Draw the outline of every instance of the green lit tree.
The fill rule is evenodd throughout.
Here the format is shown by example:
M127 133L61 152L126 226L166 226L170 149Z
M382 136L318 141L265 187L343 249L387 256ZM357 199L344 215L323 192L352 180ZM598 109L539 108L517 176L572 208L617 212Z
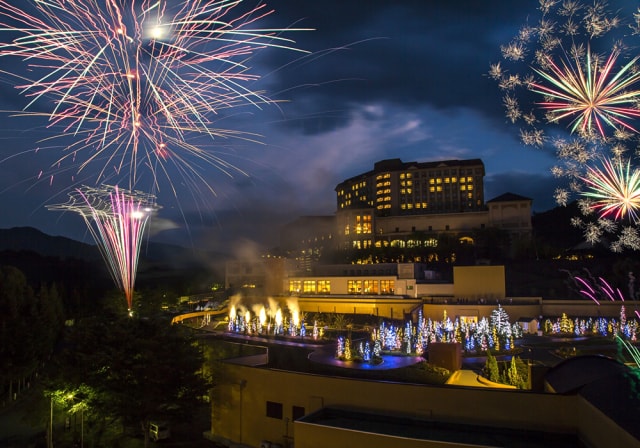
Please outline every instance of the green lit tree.
M491 354L490 350L487 350L487 357L484 368L484 373L487 378L493 382L500 382L500 374L498 366L497 359Z

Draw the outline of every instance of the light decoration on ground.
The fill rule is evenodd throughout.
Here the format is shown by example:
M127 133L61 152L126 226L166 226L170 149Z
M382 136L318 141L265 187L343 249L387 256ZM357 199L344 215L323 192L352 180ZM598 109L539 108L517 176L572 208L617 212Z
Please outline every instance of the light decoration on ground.
M536 13L531 15L510 42L501 48L502 60L490 66L489 76L496 81L501 92L507 120L518 126L523 143L531 147L555 150L558 162L551 170L552 175L566 180L557 188L553 198L563 207L577 198L581 214L573 218L571 223L582 230L588 242L606 242L613 251L640 250L640 235L637 229L636 207L633 195L638 154L636 149L640 142L640 57L632 50L640 45L640 9L629 4L613 11L602 0L592 2L541 0ZM593 168L604 161L617 165L623 159L630 164L629 172ZM593 202L599 202L612 212L594 219Z
M69 199L67 203L47 206L48 210L65 211L71 211L79 214L84 220L97 245L113 279L118 287L122 290L126 298L128 310L132 312L134 289L141 245L146 226L150 217L158 208L153 195L119 188L115 186L103 186L99 188L83 186L76 189L69 193Z

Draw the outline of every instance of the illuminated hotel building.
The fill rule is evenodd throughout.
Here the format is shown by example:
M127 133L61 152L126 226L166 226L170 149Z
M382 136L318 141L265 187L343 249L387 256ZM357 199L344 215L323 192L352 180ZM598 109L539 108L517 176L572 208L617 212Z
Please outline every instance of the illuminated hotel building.
M399 158L375 162L374 169L341 182L336 188L337 200L336 222L338 246L344 249L366 249L386 246L409 247L413 244L428 245L431 237L443 233L462 234L489 227L496 227L509 231L510 235L527 236L531 234L531 199L509 193L486 203L484 195L484 163L479 159L438 161L434 162L403 162ZM419 242L414 239L417 234L427 238ZM437 244L434 238L432 243Z

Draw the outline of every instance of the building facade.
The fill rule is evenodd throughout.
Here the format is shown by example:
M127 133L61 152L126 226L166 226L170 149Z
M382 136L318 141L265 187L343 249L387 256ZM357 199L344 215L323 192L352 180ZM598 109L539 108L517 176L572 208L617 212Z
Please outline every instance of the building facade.
M336 223L336 247L345 250L371 250L375 248L392 248L405 249L415 247L429 248L438 246L439 235L447 234L457 237L460 243L474 244L474 232L491 228L500 229L517 238L528 238L531 234L531 199L510 193L505 194L485 204L484 189L485 168L481 159L439 161L435 162L402 162L399 158L375 162L374 169L341 182L335 189L337 200Z

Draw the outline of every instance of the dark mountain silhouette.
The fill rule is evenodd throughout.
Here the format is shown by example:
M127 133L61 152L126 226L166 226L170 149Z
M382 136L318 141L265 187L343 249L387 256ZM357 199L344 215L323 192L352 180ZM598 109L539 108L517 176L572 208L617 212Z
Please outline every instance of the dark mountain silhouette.
M0 229L0 264L11 264L24 270L31 271L39 277L48 280L47 267L59 262L83 262L100 271L99 276L108 278L108 274L100 253L98 246L59 236L52 236L30 227L17 227L8 229ZM220 280L224 275L224 264L228 258L227 254L205 252L174 245L153 242L144 240L141 247L138 269L138 280L142 283L151 284L181 277L206 276Z
M51 236L31 227L17 227L8 229L0 229L0 251L29 251L37 253L43 256L57 257L62 259L75 258L82 260L89 261L99 260L101 257L97 247L68 238L59 236Z

